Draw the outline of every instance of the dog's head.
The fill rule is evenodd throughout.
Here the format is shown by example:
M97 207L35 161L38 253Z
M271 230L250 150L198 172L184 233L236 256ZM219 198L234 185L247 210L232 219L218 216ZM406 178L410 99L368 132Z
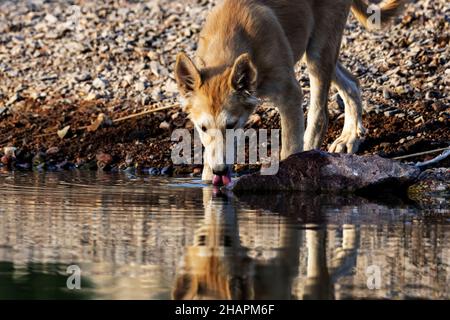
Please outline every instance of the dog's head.
M185 53L179 53L175 68L175 76L183 101L183 106L199 133L202 142L205 148L205 163L210 166L214 175L213 184L228 184L230 180L230 167L225 161L225 133L227 129L234 129L243 128L249 117L257 105L258 101L254 95L257 84L257 71L248 54L243 54L236 59L233 65L217 68L209 68L202 65L199 69Z

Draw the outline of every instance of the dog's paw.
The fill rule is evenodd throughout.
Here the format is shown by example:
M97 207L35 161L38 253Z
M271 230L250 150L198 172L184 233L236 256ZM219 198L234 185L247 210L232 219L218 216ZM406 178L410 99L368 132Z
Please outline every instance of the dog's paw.
M358 150L360 145L364 139L364 135L362 131L361 133L355 132L343 132L332 144L329 148L328 151L332 153L356 153Z

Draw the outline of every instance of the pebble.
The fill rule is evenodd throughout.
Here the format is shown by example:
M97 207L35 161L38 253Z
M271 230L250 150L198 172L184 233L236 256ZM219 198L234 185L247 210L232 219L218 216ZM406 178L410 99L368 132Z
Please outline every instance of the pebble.
M58 20L55 16L51 14L47 14L44 19L45 19L45 21L52 25L53 24L54 24L59 21Z
M193 169L192 174L193 177L200 177L202 174L202 168L197 167Z
M107 86L107 82L104 80L100 78L96 78L93 82L92 84L94 88L101 90L104 90L106 87Z
M123 79L129 84L131 84L132 83L134 79L134 75L132 74L128 74L126 75L125 75Z
M383 97L386 99L390 99L392 94L391 93L389 89L385 88L383 90Z
M393 109L395 110L389 110L384 112L384 114L386 117L390 117L395 115L396 114L400 112L398 109Z
M167 121L164 121L160 123L159 128L163 130L169 130L171 126L170 125Z
M150 64L150 69L155 76L158 77L160 76L160 66L158 62L154 61L153 60Z
M151 100L152 100L150 96L148 95L144 95L143 94L142 99L141 101L142 105L146 105L150 104Z
M434 102L432 105L432 109L437 112L441 112L445 110L447 108L443 103L439 102Z
M144 91L146 89L146 85L145 82L139 81L135 84L135 90L138 91Z
M94 92L90 92L86 97L86 101L91 101L96 100L101 98L101 94L100 96L99 94Z
M6 166L10 165L11 161L12 163L12 158L9 157L5 155L3 155L0 160L1 163Z
M150 168L149 170L149 174L153 176L161 175L160 174L160 170L157 168Z
M12 158L14 158L15 157L15 153L17 149L16 147L4 147L4 150L3 151L5 156Z
M173 167L171 166L167 166L161 169L161 175L170 176L173 174Z
M51 156L55 155L59 152L59 148L57 147L51 147L46 150L46 154L47 156Z
M427 91L425 95L425 99L428 100L434 100L437 95L437 93L433 91Z
M103 152L101 152L96 155L96 157L97 163L101 163L102 164L107 165L111 164L113 159L111 155Z
M88 81L92 79L92 77L90 73L89 72L85 72L81 74L76 76L75 79L76 81L81 82Z
M43 81L52 81L58 79L58 75L54 74L49 74L51 75L46 75L41 78L40 80Z
M57 135L62 139L69 133L70 129L70 125L69 125L57 131Z
M423 116L420 116L414 119L414 121L415 123L424 122L424 120Z
M170 80L166 83L165 88L168 93L177 93L178 91L178 87L174 80Z
M46 157L45 153L41 152L39 152L33 157L32 161L33 167L37 167L44 163L45 166Z

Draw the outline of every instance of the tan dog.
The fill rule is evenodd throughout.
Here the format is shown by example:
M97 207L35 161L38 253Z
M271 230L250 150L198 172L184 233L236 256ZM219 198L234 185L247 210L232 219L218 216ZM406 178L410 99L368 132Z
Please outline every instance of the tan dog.
M373 12L363 0L226 0L210 14L201 33L195 63L183 52L177 58L175 73L179 89L185 101L184 106L200 135L205 151L205 166L202 178L208 180L224 177L224 181L229 182L229 170L218 150L223 147L222 139L217 139L215 133L231 129L242 128L261 99L268 99L278 107L281 119L282 139L281 160L300 151L320 148L327 130L328 120L327 102L330 87L333 83L345 103L345 121L342 133L330 148L331 152L356 152L365 132L362 122L362 106L358 81L337 61L343 32L350 9L361 22L369 28L375 27L368 12L378 15L380 24L384 24L398 12L405 0L386 0L379 8L379 12ZM311 97L306 133L304 131L304 121L302 109L302 92L294 72L294 66L304 56L310 77Z

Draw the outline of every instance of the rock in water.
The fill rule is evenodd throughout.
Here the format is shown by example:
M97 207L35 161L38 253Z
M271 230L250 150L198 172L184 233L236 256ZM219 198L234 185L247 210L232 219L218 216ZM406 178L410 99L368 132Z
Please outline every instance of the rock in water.
M243 176L228 187L236 193L283 191L326 192L334 193L345 192L352 192L360 190L383 189L390 188L398 190L407 187L415 182L420 173L418 168L375 155L363 156L344 154L334 154L318 151L309 151L293 155L280 163L279 172L275 175L263 175L256 173Z

